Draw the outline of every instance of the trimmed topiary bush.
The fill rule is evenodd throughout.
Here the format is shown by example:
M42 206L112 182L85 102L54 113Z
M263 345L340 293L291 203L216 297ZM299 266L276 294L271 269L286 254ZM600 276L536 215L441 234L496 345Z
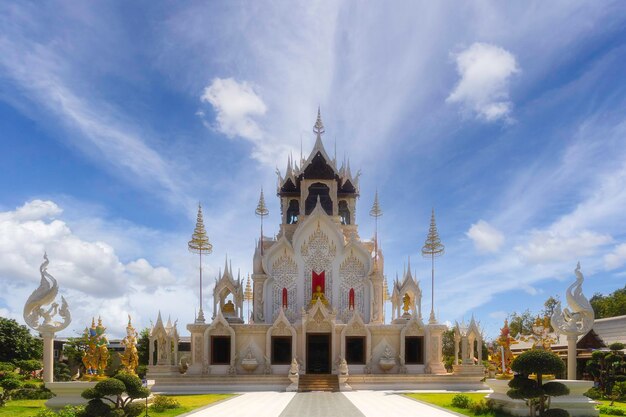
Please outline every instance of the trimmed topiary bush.
M457 394L452 398L451 402L451 406L458 408L464 409L468 409L471 403L471 400L469 396L462 394Z
M146 409L142 403L132 402L134 399L145 398L149 396L150 391L142 386L142 382L137 376L125 373L120 373L113 377L97 383L93 388L84 390L81 397L89 400L82 417L134 417L138 416Z
M493 401L489 400L486 401L483 399L471 402L469 409L473 414L477 415L485 415L494 412Z
M606 414L611 415L622 416L626 414L622 408L609 406L600 406L598 408L601 414Z
M518 374L509 383L510 390L506 393L510 398L524 400L529 408L530 416L535 417L538 413L540 417L567 417L569 414L564 410L556 409L548 410L548 401L549 397L560 396L569 394L569 389L564 384L553 381L543 384L543 376L547 374L557 374L564 371L565 367L563 362L557 355L552 352L538 349L534 349L525 352L513 360L510 368ZM535 374L536 379L529 379L530 374ZM551 414L546 414L549 410Z

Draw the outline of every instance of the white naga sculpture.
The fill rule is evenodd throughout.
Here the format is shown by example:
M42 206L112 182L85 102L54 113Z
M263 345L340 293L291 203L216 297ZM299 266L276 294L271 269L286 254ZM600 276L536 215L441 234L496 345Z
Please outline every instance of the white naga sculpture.
M71 322L71 315L66 300L61 296L61 307L55 300L58 293L58 286L57 281L52 275L47 272L47 267L49 263L47 254L44 254L44 261L40 267L41 280L39 286L29 297L24 307L23 316L26 323L33 329L41 333L44 343L44 382L52 382L53 372L53 345L54 333L62 330L69 326ZM62 321L54 320L58 314Z
M566 294L568 306L562 310L560 301L558 302L552 315L551 320L551 324L555 332L567 335L568 345L568 379L576 379L576 344L579 335L585 334L592 328L595 317L593 309L589 301L582 292L583 275L580 271L580 262L575 269L576 278L575 282L568 287Z

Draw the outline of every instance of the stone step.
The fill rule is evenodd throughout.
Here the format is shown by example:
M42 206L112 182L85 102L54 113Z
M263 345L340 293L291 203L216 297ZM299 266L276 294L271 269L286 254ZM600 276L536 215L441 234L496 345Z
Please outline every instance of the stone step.
M322 391L331 392L339 392L339 385L338 376L336 375L320 374L322 375L312 374L306 374L299 377L298 390L300 392Z

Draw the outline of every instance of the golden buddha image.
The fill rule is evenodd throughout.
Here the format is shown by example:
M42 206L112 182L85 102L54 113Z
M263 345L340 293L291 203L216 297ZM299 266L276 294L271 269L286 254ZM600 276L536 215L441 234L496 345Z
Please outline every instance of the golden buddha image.
M410 301L411 303L410 297L408 293L405 293L402 300L403 302L403 310L405 314L408 314L410 309Z
M232 301L233 300L228 300L228 302L222 306L222 312L225 313L235 313L235 307Z
M323 291L322 290L320 285L316 285L316 290L312 295L311 304L315 303L318 298L324 305L328 305L328 302Z

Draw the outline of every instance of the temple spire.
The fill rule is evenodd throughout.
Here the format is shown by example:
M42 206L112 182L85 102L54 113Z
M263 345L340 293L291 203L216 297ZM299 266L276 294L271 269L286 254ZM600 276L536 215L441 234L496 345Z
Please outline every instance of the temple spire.
M247 302L248 306L248 323L250 323L251 314L250 313L250 303L253 299L253 293L251 285L250 275L248 273L247 280L244 292L244 298Z
M382 209L380 207L378 196L378 191L376 190L374 202L372 207L369 213L369 215L375 218L375 263L377 263L378 255L378 234L377 232L378 218L383 215Z
M193 253L199 253L199 266L200 288L200 306L197 318L197 322L203 322L205 321L202 307L203 303L202 288L203 290L202 279L202 253L210 254L213 247L209 240L203 221L202 208L199 202L198 207L197 220L195 228L190 241L188 243L188 249Z
M425 257L431 257L432 266L431 281L431 309L429 321L431 323L436 323L436 319L434 311L434 258L443 255L445 247L441 242L438 232L435 219L434 208L432 210L429 232L426 239L425 244L422 249L422 255Z
M315 124L313 128L313 132L316 134L319 139L321 135L325 133L325 131L323 123L321 117L321 113L320 108L318 105L318 110L317 119Z
M260 217L261 221L261 237L260 244L261 252L261 256L263 256L263 218L269 214L269 211L266 206L263 191L261 187L261 191L258 204L255 210L255 214Z

